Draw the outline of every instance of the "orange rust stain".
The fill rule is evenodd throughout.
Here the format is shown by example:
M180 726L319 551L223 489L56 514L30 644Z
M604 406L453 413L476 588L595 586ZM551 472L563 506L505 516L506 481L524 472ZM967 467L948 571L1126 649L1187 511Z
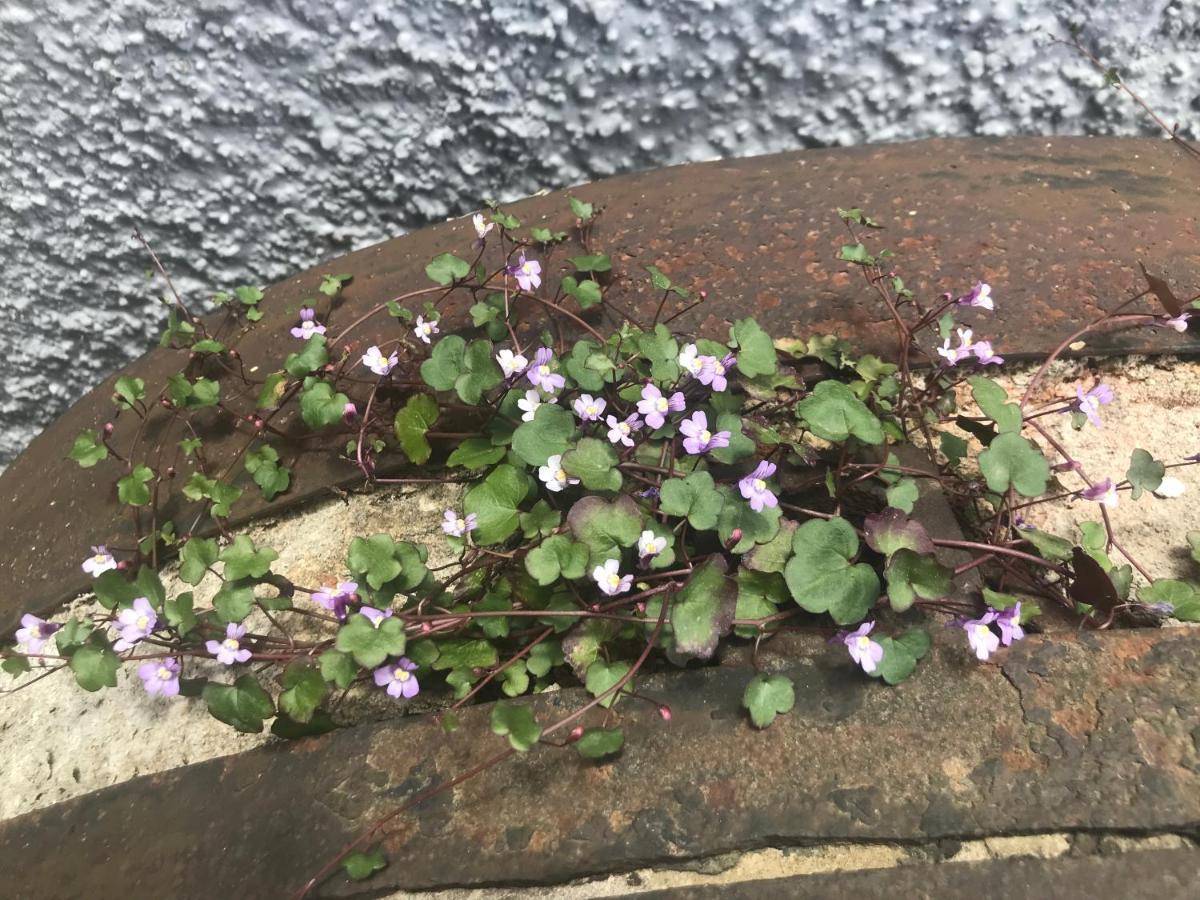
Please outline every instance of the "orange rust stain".
M1092 733L1099 723L1099 714L1095 707L1078 705L1054 710L1051 715L1052 720L1073 736L1080 739Z

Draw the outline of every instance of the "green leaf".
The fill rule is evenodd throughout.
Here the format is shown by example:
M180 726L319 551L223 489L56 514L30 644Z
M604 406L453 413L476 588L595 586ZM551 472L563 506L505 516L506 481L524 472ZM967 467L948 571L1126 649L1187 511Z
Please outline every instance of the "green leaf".
M887 637L878 640L883 650L883 657L875 671L871 673L872 677L881 677L888 685L894 685L904 680L912 674L918 661L928 652L930 641L927 632L919 628L913 628L896 638Z
M575 417L567 410L551 403L543 403L535 411L532 421L524 422L513 431L512 450L529 466L544 466L550 456L565 454L576 431Z
M553 535L529 552L525 559L525 568L540 585L550 585L560 578L577 579L584 577L589 556L588 548L582 544L576 543L564 535Z
M327 274L322 277L322 281L318 289L322 293L329 297L334 297L341 292L343 286L351 281L353 276L349 274L345 274L331 275Z
M676 596L670 607L670 620L674 635L676 651L682 655L703 659L711 657L721 637L729 632L735 612L737 600L737 587L735 582L726 575L723 557L712 558L694 571L685 586Z
M267 375L257 397L256 408L262 410L272 409L278 406L285 392L287 383L287 375L283 372L275 372Z
M493 347L489 341L480 339L467 344L459 335L448 335L434 345L431 357L421 364L420 373L427 384L439 391L454 389L463 402L473 405L478 405L484 392L500 384L503 380L503 375L492 355Z
M290 469L278 464L279 454L273 447L263 444L246 455L244 465L262 491L264 498L270 502L280 493L286 491L290 484Z
M899 509L889 508L878 513L866 516L864 520L864 534L867 545L872 549L889 557L901 549L907 549L920 554L933 554L934 545L923 525L918 521L911 519Z
M1138 500L1144 491L1154 491L1159 488L1165 474L1165 464L1154 459L1150 453L1140 448L1136 448L1132 451L1130 464L1126 474L1126 478L1132 486L1131 499Z
M784 574L789 590L798 604L807 611L817 613L828 612L839 625L851 624L862 620L878 598L880 585L874 570L868 564L852 562L858 552L858 538L852 526L844 519L839 517L828 520L810 520L797 527L793 543L793 556L786 566Z
M567 526L577 540L586 545L590 552L590 565L600 564L610 557L619 556L621 549L636 545L642 529L642 516L636 504L628 495L621 494L611 503L598 496L586 496L572 505L567 517Z
M358 669L351 654L332 649L322 653L319 658L320 671L323 678L343 690L349 688L357 675Z
M952 588L951 572L939 563L934 556L920 554L910 549L902 548L895 551L889 560L885 572L888 588L888 596L892 608L899 612L909 609L917 598L928 600L941 599L949 594Z
M233 288L233 292L238 299L243 305L251 307L256 306L264 297L262 290L254 286L244 285Z
M315 711L328 694L328 688L321 672L317 669L299 662L293 662L284 670L282 678L283 689L279 696L279 709L293 720L300 723L310 723Z
M775 374L777 367L777 357L775 348L770 337L757 323L753 318L746 318L735 322L730 331L730 338L737 346L737 369L748 378Z
M207 499L213 501L212 515L219 517L227 517L230 513L231 506L243 493L240 488L210 479L198 472L193 472L191 477L183 489L183 494L190 499L194 500Z
M4 658L2 663L0 663L0 669L14 678L30 671L31 667L28 658L24 655L20 654L16 654Z
M491 729L495 734L508 737L510 744L514 750L525 752L533 748L541 737L542 729L537 723L530 708L523 705L516 705L502 701L497 703L493 709L490 721Z
M413 464L421 465L427 462L431 455L433 449L425 436L439 417L440 412L436 399L424 393L410 396L404 407L397 411L394 422L394 430L403 452Z
M956 467L967 455L969 446L967 441L949 432L940 432L940 450L947 458L949 466Z
M586 224L594 215L594 209L593 204L582 201L574 197L568 196L568 202L573 213L582 223Z
M598 658L587 667L585 682L585 687L593 697L600 697L613 689L630 671L631 665L627 662L621 661L607 662ZM612 707L622 693L632 692L632 678L621 689L605 696L599 705L606 709Z
M517 529L519 522L519 505L524 500L529 488L529 482L525 473L509 465L503 464L496 467L483 481L469 489L464 496L464 511L477 516L478 528L472 535L476 543L483 545L498 543L506 539Z
M213 605L219 617L226 623L240 623L248 616L254 605L255 599L252 582L226 580L213 599Z
M768 542L776 536L780 527L781 511L779 507L765 507L762 511L756 512L738 495L728 485L721 485L719 491L725 499L717 525L717 533L722 543L728 545L733 539L733 531L740 529L742 533L741 539L732 544L732 552L739 554L746 553L757 544Z
M401 574L402 570L401 562L397 558L397 546L390 534L378 533L367 538L355 537L350 544L347 559L348 568L355 576L365 579L373 589L378 590Z
M586 272L597 272L601 273L610 271L612 267L610 258L605 254L596 254L594 255L584 255L571 258L570 261L575 267L577 271Z
M1005 389L992 379L981 376L976 376L968 379L973 396L982 413L995 422L997 429L1000 433L1018 433L1021 429L1023 419L1019 404L1009 403Z
M226 580L236 580L244 578L261 578L269 572L271 563L278 559L278 553L270 548L257 549L253 541L247 535L238 535L229 546L221 552L220 559L224 564L223 574Z
M329 714L322 710L317 710L308 723L301 723L282 713L276 716L270 730L271 734L285 740L297 740L302 738L321 735L334 731L339 727Z
M290 354L285 358L284 368L287 373L296 378L301 378L319 370L329 362L326 339L323 335L315 334L306 341L302 350ZM260 394L260 408L264 405Z
M245 674L238 678L232 686L211 682L205 685L202 694L210 713L219 720L244 733L261 733L265 719L274 715L275 709L270 696L262 687L253 675Z
M209 569L217 560L220 552L216 540L193 537L185 543L181 552L181 563L179 571L179 576L181 580L190 585L198 585Z
M197 618L193 610L194 599L192 592L185 592L164 603L164 613L168 624L175 628L181 636L185 636L196 626Z
M342 862L342 866L349 878L356 881L361 881L366 879L376 872L386 867L387 861L383 853L377 850L367 852L355 852L346 857Z
M752 455L756 448L754 441L747 437L742 430L742 418L735 413L720 413L717 417L713 428L714 432L728 431L730 435L728 447L711 449L708 455L716 461L727 465L731 465Z
M560 526L562 518L561 512L553 508L544 500L539 500L529 512L520 513L519 522L525 539L530 539L540 536L547 536L551 534Z
M377 628L365 615L357 613L350 616L346 623L339 629L335 643L336 649L352 655L359 666L374 668L380 665L389 657L397 657L405 653L406 639L403 623L398 617L383 618Z
M623 731L620 727L608 728L592 727L585 730L575 745L577 750L583 758L597 760L616 755L621 751L624 745L624 736Z
M600 491L619 491L622 484L622 475L617 467L619 461L616 453L611 444L606 441L592 437L586 437L579 440L575 448L566 452L562 459L562 468L570 475L579 478L586 489Z
M1044 558L1051 561L1071 561L1073 554L1073 542L1037 529L1023 529L1018 532L1022 538L1032 544L1039 554Z
M471 471L477 471L499 462L506 454L505 448L501 446L494 446L487 438L468 438L458 445L447 459L447 465L463 467Z
M143 400L145 396L145 384L143 379L125 375L117 379L114 386L115 398L120 406L127 408L133 408L137 402Z
M75 437L72 448L68 455L70 459L78 463L83 468L90 468L108 456L107 447L102 443L98 432L92 431L84 431Z
M302 391L300 402L302 420L311 428L318 429L332 426L341 422L349 399L344 393L336 392L330 383L322 381L313 381Z
M838 254L838 258L845 261L855 263L862 265L873 265L876 259L868 253L865 246L861 243L843 245Z
M451 253L442 253L437 256L427 265L425 270L428 276L436 283L447 286L468 276L470 272L470 264L466 261Z
M915 479L905 476L887 488L885 493L887 502L889 506L908 514L912 513L914 505L919 497L919 489Z
M852 435L866 443L876 445L884 442L884 434L880 421L871 411L846 385L834 380L827 380L819 383L811 393L796 405L797 414L814 434L826 440L837 442L844 441Z
M439 655L431 667L436 670L488 668L495 666L498 660L498 651L489 641L478 639L447 639L439 642Z
M766 573L740 568L737 573L736 578L738 593L734 619L743 620L755 620L764 619L775 614L778 610L778 605L787 600L787 589L783 578L777 573ZM733 630L738 637L753 638L761 633L757 625L736 625Z
M602 290L599 283L589 278L577 279L572 276L567 276L562 279L561 285L564 293L574 298L582 309L588 309L602 302Z
M760 729L768 727L775 719L778 714L786 714L794 708L795 696L793 682L787 676L781 675L768 676L760 673L752 679L744 692L743 705L749 712L753 725Z
M101 647L90 643L76 650L71 656L69 665L75 676L77 682L82 689L89 692L95 692L104 687L115 687L117 683L116 672L121 666L121 660L105 642Z
M1011 485L1021 496L1036 497L1044 492L1050 475L1049 465L1044 456L1031 441L1014 433L1005 433L997 436L979 456L979 466L984 475L989 489L997 493L1005 493Z
M1138 598L1144 604L1165 603L1172 607L1171 615L1182 621L1200 621L1200 590L1193 583L1172 579L1158 579L1149 585L1138 588Z
M151 493L147 483L155 477L153 471L146 465L140 464L135 466L131 473L118 481L118 497L121 503L133 506L142 506L150 503Z
M717 492L714 480L707 471L700 470L692 473L683 478L671 478L662 483L660 497L660 509L668 514L687 518L692 528L703 531L716 528L724 502L722 495Z
M82 645L89 640L93 632L92 626L79 619L72 617L65 622L55 635L55 642L61 655L69 655L76 648Z

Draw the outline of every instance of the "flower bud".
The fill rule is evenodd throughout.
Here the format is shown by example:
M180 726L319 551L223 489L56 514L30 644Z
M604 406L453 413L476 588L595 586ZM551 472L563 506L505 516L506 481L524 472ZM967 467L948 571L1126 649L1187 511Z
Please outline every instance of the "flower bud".
M265 421L260 417L258 417L253 420L254 427L258 430L262 430L265 426Z
M670 721L672 717L672 713L670 707L665 704L658 706L658 712L661 718L665 721Z
M357 410L356 406L352 401L345 404L343 411L343 419L348 426L353 422L357 415Z
M166 469L165 473L167 478L174 478L176 475L176 471L175 467L171 466Z
M572 729L568 736L568 742L573 743L579 740L582 736L584 732L583 726L577 726Z
M732 530L729 538L725 544L725 549L730 550L739 543L743 536L743 532L741 528L736 528Z
M103 432L105 436L111 436L114 430L114 426L112 422L106 422L103 427Z
M129 567L129 562L125 560L117 561L117 570L122 571L126 571Z

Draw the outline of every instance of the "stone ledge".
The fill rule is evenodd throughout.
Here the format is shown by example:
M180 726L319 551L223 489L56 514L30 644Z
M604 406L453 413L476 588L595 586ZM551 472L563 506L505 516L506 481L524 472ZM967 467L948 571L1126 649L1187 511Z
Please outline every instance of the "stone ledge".
M332 881L322 896L466 886L547 884L755 847L844 840L918 842L1052 831L1190 832L1200 823L1200 762L1194 735L1200 730L1200 646L1189 632L1129 632L1030 637L988 665L977 665L960 646L941 641L916 677L892 690L853 675L849 661L814 639L776 640L762 662L797 679L797 708L761 733L749 728L739 707L750 670L732 665L663 673L642 679L640 689L671 704L675 716L668 726L645 704L630 704L623 714L628 748L611 766L585 765L573 752L546 750L517 759L425 805L386 844L391 865L365 886ZM460 730L448 739L433 721L418 719L352 729L282 748L266 748L144 778L0 823L0 862L14 877L15 896L278 896L298 885L339 847L413 793L461 772L496 748L484 706L467 710ZM582 701L576 690L532 700L543 722Z

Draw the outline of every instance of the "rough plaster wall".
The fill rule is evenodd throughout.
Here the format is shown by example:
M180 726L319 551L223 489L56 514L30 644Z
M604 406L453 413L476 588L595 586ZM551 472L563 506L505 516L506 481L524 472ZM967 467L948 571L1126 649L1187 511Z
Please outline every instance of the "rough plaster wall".
M0 14L0 463L12 456L44 423L110 370L140 352L159 328L153 297L142 277L147 261L128 239L132 222L139 221L191 299L246 281L266 283L316 261L473 208L485 194L513 197L644 167L805 147L950 135L1146 133L1152 129L1081 61L1044 38L1086 21L1088 38L1146 92L1167 120L1193 120L1200 105L1200 0L1133 0L1119 5L1067 0L633 0L290 0L3 0Z

